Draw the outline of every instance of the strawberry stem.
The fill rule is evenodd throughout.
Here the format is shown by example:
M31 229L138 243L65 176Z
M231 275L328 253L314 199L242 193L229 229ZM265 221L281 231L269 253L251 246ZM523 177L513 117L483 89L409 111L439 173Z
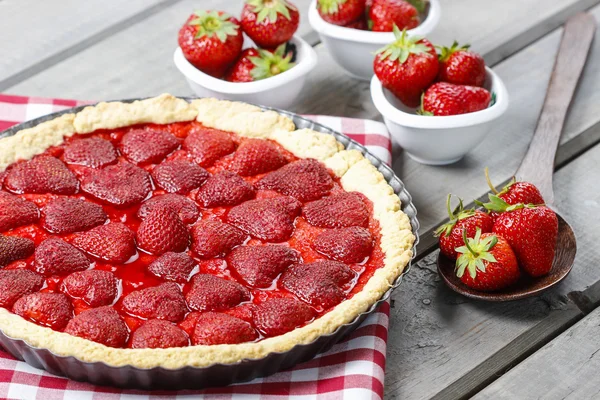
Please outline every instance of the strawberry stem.
M467 237L466 229L463 229L463 230L462 234L465 245L469 251L474 257L478 257L479 255L480 254L473 250L469 243L469 241ZM479 235L481 231L480 228L477 228L478 233Z
M489 174L489 168L487 167L485 167L485 175L487 183L493 193L497 195L498 194L499 194L498 190L495 187L491 181Z

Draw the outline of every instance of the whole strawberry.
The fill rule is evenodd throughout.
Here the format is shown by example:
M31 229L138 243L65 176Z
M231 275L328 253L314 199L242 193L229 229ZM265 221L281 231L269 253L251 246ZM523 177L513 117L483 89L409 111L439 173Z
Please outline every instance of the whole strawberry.
M459 199L459 205L453 212L450 207L451 195L448 195L447 202L447 206L449 217L449 222L439 227L435 232L439 239L440 252L451 259L455 259L459 256L455 249L464 244L463 233L466 232L466 235L469 239L474 237L478 229L485 233L492 232L493 226L493 220L491 216L479 210L469 209L465 210L462 199Z
M463 230L464 241L464 245L455 250L461 254L457 260L456 265L456 273L463 283L469 287L482 291L496 291L509 286L517 281L520 277L520 273L516 257L511 247L505 239L499 235L488 233L482 234L479 227L474 238L468 238Z
M326 21L332 24L345 26L354 22L364 17L366 0L317 0L317 9L321 17Z
M441 81L462 85L477 86L481 87L484 85L486 76L485 63L484 59L477 53L468 50L469 45L461 46L455 41L451 47L442 47L440 57L439 55L440 67L438 78Z
M434 47L428 40L415 37L409 37L406 32L394 27L394 33L396 41L378 50L374 60L374 71L384 87L388 89L406 105L410 107L417 107L422 93L433 81L437 76L439 65Z
M530 204L543 205L545 202L540 192L536 186L528 182L518 181L513 177L509 183L498 192L491 181L488 168L486 168L485 173L486 179L489 186L493 193L510 205L522 203L523 204Z
M488 210L500 213L494 223L493 232L504 237L514 250L520 265L530 276L537 277L548 274L551 269L555 253L558 230L558 219L555 213L549 207L530 204L519 204L511 205L495 195L489 195L490 202L484 205Z
M456 115L470 113L486 109L490 105L491 97L490 92L483 88L472 86L457 85L445 82L439 82L430 86L425 92L422 99L420 114L432 116L443 116Z
M195 67L208 74L215 77L222 77L226 71L237 59L242 50L243 38L242 31L237 20L224 12L218 11L195 11L188 19L179 32L178 41L185 57Z
M372 23L371 27L372 31L391 32L395 24L400 29L412 29L418 26L420 21L417 9L413 5L406 1L402 0L373 0L372 5L369 11L369 18Z
M285 54L285 45L281 45L273 52L262 49L256 49L252 48L244 50L237 61L227 74L225 79L232 82L250 82L264 79L275 76L292 68L295 64L291 62L292 57L292 53Z
M254 42L257 46L269 49L273 49L290 40L297 29L299 25L299 13L297 7L286 0L246 0L242 13L241 25L244 31Z

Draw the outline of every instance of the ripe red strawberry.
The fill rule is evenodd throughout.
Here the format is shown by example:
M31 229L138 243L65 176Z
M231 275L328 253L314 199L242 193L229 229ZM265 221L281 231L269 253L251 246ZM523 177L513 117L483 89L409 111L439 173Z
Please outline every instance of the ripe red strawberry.
M526 204L543 205L545 202L541 194L535 185L528 182L518 181L513 177L509 183L498 192L491 181L488 168L486 168L485 171L486 180L492 192L510 205L521 204Z
M121 150L128 159L136 163L157 163L161 161L170 153L179 147L179 140L169 132L151 129L132 129L124 135L121 141Z
M196 274L192 279L190 288L186 295L186 299L189 306L192 310L201 311L216 311L225 310L234 307L242 302L250 300L250 291L235 281L228 280L209 274Z
M405 104L410 107L415 107L419 105L422 92L434 81L438 73L439 65L435 48L428 40L417 37L410 37L404 32L394 27L394 33L396 41L378 50L374 60L374 72L384 87L389 90Z
M229 171L221 171L210 177L202 187L197 191L196 200L206 208L222 206L232 206L254 198L256 192L252 185L248 183L236 173Z
M368 23L366 19L367 18L361 18L355 21L344 25L345 27L354 29L363 30L368 30Z
M493 232L506 239L516 254L519 264L530 276L537 277L545 275L550 272L554 258L558 231L558 220L556 214L549 207L526 204L510 205L495 195L489 195L490 201L484 205L488 210L500 213L494 223Z
M101 206L96 204L79 198L61 197L50 201L42 210L43 219L42 226L51 233L60 234L70 233L87 230L104 223L108 217Z
M188 150L197 163L204 168L209 167L218 159L235 151L236 144L228 133L220 130L208 128L202 128L193 131L187 136L183 144L184 149Z
M282 275L279 281L284 288L297 296L302 300L317 308L326 309L333 307L345 299L345 293L342 287L351 281L355 276L355 272L343 263L335 261L323 260L305 264L296 264L288 268Z
M241 144L234 155L230 169L242 176L252 176L276 170L286 164L287 160L280 150L278 145L270 141L259 139L248 139Z
M41 155L30 160L17 163L10 167L5 178L4 185L9 191L20 194L25 193L42 194L46 193L61 194L75 194L78 190L79 186L79 182L75 176L66 166L63 162L53 156Z
M257 339L258 335L252 327L250 323L235 317L225 314L213 312L207 312L198 316L192 338L193 345L235 344L253 341Z
M188 247L190 240L190 236L186 226L181 220L176 213L167 208L159 208L148 215L139 226L137 232L137 243L140 248L152 254L159 255L169 251L180 252L184 251Z
M289 247L280 245L266 245L262 246L244 246L234 249L227 257L228 266L238 273L245 282L252 286L260 288L265 288L270 286L275 278L284 270L292 264L299 262L299 254L293 249Z
M63 281L63 286L65 293L74 298L81 299L90 306L97 307L112 304L117 295L117 287L118 283L113 273L108 271L92 269L73 273L66 277Z
M25 269L12 269L8 270L0 270L0 307L6 308L10 309L16 300L23 296L36 292L41 289L44 283L44 278L40 275L32 271Z
M473 238L478 228L484 233L492 232L493 226L493 220L491 216L486 213L479 210L471 209L464 210L463 201L459 197L459 206L453 211L451 208L451 193L447 198L447 209L449 217L449 222L437 228L434 235L439 236L439 241L440 251L446 256L452 259L456 259L459 255L455 249L460 246L464 245L463 234L465 230L468 238Z
M33 254L35 249L34 242L30 239L13 236L0 235L0 267L4 267L15 261L27 258Z
M128 227L121 223L110 223L108 224L99 226L88 231L76 234L73 239L72 244L87 253L94 257L111 263L120 264L124 263L136 254L135 240L134 239L135 235Z
M227 310L223 311L223 313L230 315L248 322L252 323L253 319L253 313L256 307L256 305L252 303L244 303L237 306Z
M167 252L152 262L148 267L148 271L154 275L165 280L181 283L188 281L191 273L196 265L195 261L185 253Z
M323 164L313 159L302 159L286 165L275 171L271 172L257 182L255 186L259 189L265 189L274 190L282 194L294 197L302 202L315 200L329 193L333 185L333 181L328 171Z
M150 176L145 170L126 162L121 162L117 164L108 166L84 177L81 184L83 191L103 202L117 206L128 207L139 203L147 197L152 188Z
M311 307L293 298L272 298L261 303L257 306L254 312L254 323L257 328L267 336L276 336L281 335L304 325L315 317L315 313Z
M439 82L430 86L425 92L423 96L420 114L434 116L443 116L456 115L475 112L486 109L490 105L491 97L490 92L483 88L472 86L457 85L444 82Z
M460 85L477 86L481 87L484 85L486 76L485 63L484 59L477 53L468 50L470 45L461 46L455 41L450 48L446 47L441 47L441 53L439 57L440 64L440 68L438 76L438 80L446 82Z
M160 348L187 347L189 344L189 339L186 333L176 325L167 321L157 319L153 319L145 322L134 331L131 338L131 348Z
M360 194L344 192L343 193L325 197L322 199L308 203L304 206L302 210L304 218L313 226L328 228L338 228L354 226L368 227L369 223L369 211Z
M284 72L292 68L295 64L291 62L293 54L291 53L285 54L286 45L282 44L275 50L271 52L267 50L250 48L243 51L240 57L226 75L225 79L232 82L251 82L260 80L275 76Z
M91 261L80 250L63 240L56 237L51 237L41 242L35 251L35 268L38 273L48 276L53 275L65 275L73 272L85 270L91 266Z
M285 43L290 40L298 28L300 17L297 7L287 0L246 0L242 11L241 24L243 30L259 48L273 49Z
M218 257L223 257L235 247L240 245L249 237L244 232L233 226L216 219L200 221L191 228L192 238L192 243L191 247L194 252L202 258L208 259Z
M106 165L116 163L118 155L112 143L101 138L95 137L89 137L91 138L77 139L64 148L63 160L68 164L81 165L96 168L102 167Z
M178 36L178 42L186 59L197 68L205 73L218 78L222 77L227 69L236 61L242 49L243 41L242 31L237 20L224 12L218 11L203 11L195 11L180 29Z
M479 227L474 238L467 238L463 230L464 245L456 249L460 255L456 262L456 273L463 283L469 287L482 291L496 291L508 287L517 281L520 276L520 272L515 254L506 240L500 236L490 233L481 234Z
M295 218L300 212L300 203L293 198L286 196L251 200L234 207L228 212L227 219L229 222L242 230L259 239L271 242L280 242L289 239L294 230L294 222Z
M200 215L197 205L190 199L184 196L176 194L166 194L153 197L144 202L139 209L137 215L141 219L145 219L148 215L156 210L165 208L177 213L179 217L186 225L195 222Z
M55 330L62 330L73 316L73 308L69 300L64 294L58 293L48 293L36 292L22 297L14 303L13 308L14 313L39 325L49 327Z
M183 160L176 160L161 163L154 168L151 173L157 186L168 192L181 194L185 195L194 189L201 186L210 176L208 172L196 164Z
M146 319L151 319L156 318L176 322L183 320L188 310L181 290L177 284L172 282L168 282L155 287L150 287L132 292L125 296L122 301L122 307L129 314Z
M312 244L313 249L330 259L340 261L347 263L357 263L361 262L370 255L373 248L373 239L369 230L361 227L347 227L349 228L333 229L325 231L317 236Z
M111 347L119 348L125 346L128 338L128 330L127 326L112 306L104 306L84 311L73 318L66 327L64 332L76 336Z
M342 26L347 25L364 17L365 11L365 0L317 0L317 9L321 18L330 23L333 24Z
M0 191L0 232L2 232L22 226L34 223L39 220L39 210L35 204L19 197L5 192Z
M402 0L373 0L372 5L369 10L369 17L372 22L372 31L389 32L393 31L394 26L397 26L400 30L405 29L409 30L417 27L420 23L419 12L413 5L406 1Z

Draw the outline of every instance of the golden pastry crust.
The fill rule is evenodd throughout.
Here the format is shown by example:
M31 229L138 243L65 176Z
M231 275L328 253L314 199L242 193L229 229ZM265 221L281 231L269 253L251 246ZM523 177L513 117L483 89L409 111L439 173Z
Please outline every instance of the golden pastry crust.
M339 326L350 322L380 299L408 264L412 256L412 247L415 239L408 217L401 211L400 201L379 171L357 150L343 150L343 146L332 136L308 130L294 131L293 123L285 116L274 117L271 111L264 112L257 107L245 104L211 99L200 99L192 102L198 120L207 126L232 131L243 136L268 138L274 140L299 157L309 157L319 159L336 174L345 190L360 192L373 202L375 219L379 222L381 233L381 249L384 254L384 265L377 270L361 291L309 324L280 336L265 339L258 342L230 345L194 346L182 348L152 349L116 349L36 325L0 307L0 329L9 337L23 339L33 346L46 348L59 355L74 356L83 361L92 362L100 361L113 366L130 365L141 368L163 367L176 368L187 366L205 367L217 363L228 364L247 359L261 358L272 352L286 351L298 344L306 344L316 340L319 336L334 332ZM85 121L93 121L88 128L107 125L97 111L90 110L85 113ZM113 117L123 103L101 103L100 110L111 110L109 124L115 124ZM5 138L0 143L0 160L9 160L2 158ZM67 127L70 116L60 123ZM74 120L77 127L78 114ZM41 127L37 132L47 131Z

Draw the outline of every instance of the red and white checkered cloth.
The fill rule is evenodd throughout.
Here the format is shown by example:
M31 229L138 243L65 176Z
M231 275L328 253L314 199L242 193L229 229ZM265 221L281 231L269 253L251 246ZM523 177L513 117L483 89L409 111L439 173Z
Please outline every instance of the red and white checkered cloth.
M271 376L225 387L196 391L144 391L95 386L87 383L73 381L36 369L0 350L0 398L13 399L72 400L97 399L107 400L176 399L188 398L221 400L232 399L262 400L355 399L383 399L386 346L390 305L385 301L378 311L369 316L360 327L327 352L319 355L312 360ZM387 163L391 161L391 144L389 135L384 125L374 121L326 116L309 116L314 120L345 134L366 146L374 154ZM0 131L20 122L86 103L70 100L51 99L5 95L0 94Z

